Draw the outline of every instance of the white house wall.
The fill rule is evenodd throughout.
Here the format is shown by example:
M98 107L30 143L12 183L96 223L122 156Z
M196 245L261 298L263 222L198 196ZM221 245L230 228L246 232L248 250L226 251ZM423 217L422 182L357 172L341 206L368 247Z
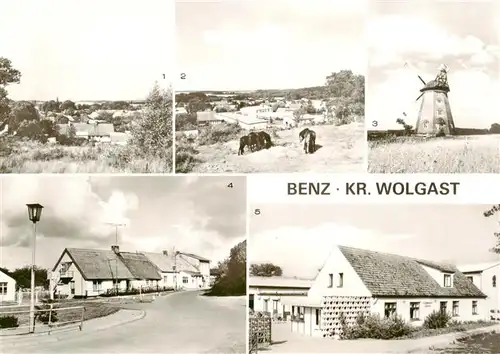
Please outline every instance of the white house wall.
M335 247L317 276L309 291L308 295L312 297L319 298L323 296L371 296L371 294L358 275L339 249ZM337 279L339 273L343 273L343 287L337 287ZM333 278L334 282L332 287L329 287L329 274L333 274Z
M0 271L0 282L5 283L6 283L6 294L0 293L0 302L10 302L15 301L16 297L16 281L11 277L4 273Z
M285 313L291 312L291 305L284 304L282 301L284 297L288 298L293 297L305 297L308 289L300 288L267 287L249 286L249 295L253 295L253 300L254 311L259 312L268 312L272 315L284 317Z
M490 319L500 319L500 264L480 272L466 273L465 274L466 277L472 277L472 282L488 297L485 301L485 305L490 313ZM493 286L493 276L496 276L496 287Z

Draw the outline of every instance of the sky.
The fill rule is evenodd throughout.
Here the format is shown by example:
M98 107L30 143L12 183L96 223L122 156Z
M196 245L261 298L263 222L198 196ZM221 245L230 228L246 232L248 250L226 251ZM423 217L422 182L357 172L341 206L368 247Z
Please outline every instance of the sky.
M364 74L366 67L365 47L363 43L364 33L364 21L367 7L365 0L317 0L301 1L279 0L257 0L183 1L177 0L176 5L176 39L178 72L187 74L185 79L176 78L176 86L179 91L233 90L280 89L298 88L324 85L326 77L333 72L349 68L356 73Z
M75 0L2 0L2 19L0 23L0 55L10 59L14 67L22 72L21 84L9 86L10 98L17 100L71 100L136 100L145 98L155 83L165 87L172 81L175 57L172 53L174 45L174 0L123 1L113 0L100 1L96 0L79 1Z
M409 124L415 126L418 112L421 101L415 102L423 85L416 75L419 75L427 82L435 78L439 64L446 64L449 68L448 79L451 91L448 95L455 126L462 128L490 128L491 124L498 121L500 85L500 51L499 42L500 24L499 7L488 1L458 1L411 0L403 2L373 2L369 12L369 20L367 24L368 64L366 84L366 120L371 129L397 129L402 127L396 124L397 118L405 118ZM377 128L373 127L372 121L378 122ZM401 113L407 114L406 119Z
M342 245L418 258L433 261L460 264L477 263L498 260L500 257L488 251L496 244L493 233L499 231L499 219L496 215L485 219L482 213L492 205L323 205L306 204L292 205L268 204L259 206L261 215L251 215L248 245L248 259L250 263L264 263L269 262L282 267L284 276L293 276L305 278L314 278L317 272L323 265L335 245Z
M31 245L34 229L28 218L26 203L41 203L44 207L40 220L37 224L36 255L36 265L47 268L53 267L65 247L100 249L109 249L115 242L115 227L106 223L116 223L127 224L118 230L120 250L133 252L138 251L158 252L175 250L196 254L211 259L213 265L229 256L230 249L246 238L246 181L244 177L227 177L141 176L107 177L20 175L0 176L1 188L0 221L1 241L0 266L14 269L31 263ZM233 188L226 187L232 182Z

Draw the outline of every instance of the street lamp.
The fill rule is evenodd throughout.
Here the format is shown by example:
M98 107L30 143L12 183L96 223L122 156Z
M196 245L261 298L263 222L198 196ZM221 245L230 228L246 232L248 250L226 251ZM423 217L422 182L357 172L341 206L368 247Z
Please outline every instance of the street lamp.
M35 324L35 265L36 239L36 223L40 221L40 219L43 207L41 204L35 203L33 204L27 204L28 210L28 215L29 219L33 224L33 231L32 254L31 279L31 291L30 308L30 312L29 316L30 322L29 332L32 333L34 332Z
M178 256L180 252L179 251L175 251L174 254L174 264L173 268L174 272L174 291L177 291L178 287L177 280L177 256Z

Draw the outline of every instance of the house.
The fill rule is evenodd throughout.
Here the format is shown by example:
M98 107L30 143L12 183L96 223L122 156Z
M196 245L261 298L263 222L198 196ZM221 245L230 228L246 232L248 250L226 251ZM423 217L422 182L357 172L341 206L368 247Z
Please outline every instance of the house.
M218 113L216 116L227 123L234 124L238 124L242 129L249 130L263 130L267 128L268 124L266 120L261 119L243 115L239 113L232 113L225 112L221 113Z
M0 302L11 302L15 301L16 297L16 280L12 278L12 277L1 270L0 271Z
M495 261L486 263L463 265L457 268L487 296L485 305L487 310L489 310L489 320L500 320L500 284L497 283L500 281L500 261Z
M65 248L49 275L51 294L66 295L70 298L77 297L88 297L97 296L113 289L125 290L133 288L157 287L162 278L158 269L146 256L140 253L126 252L120 252L119 247L115 245L109 250L100 250L73 248Z
M113 124L107 123L96 124L82 123L70 123L68 124L58 124L58 130L60 134L64 134L69 135L71 126L74 129L75 137L85 139L96 141L105 142L111 142L111 135L115 132Z
M209 288L210 284L210 261L202 257L196 256L202 260L194 259L190 260L191 256L185 256L185 254L180 252L173 252L163 251L162 253L142 252L160 271L161 277L160 286L167 287L172 287L176 289L192 289ZM209 265L207 267L205 263Z
M239 112L243 115L253 119L262 118L267 119L270 115L271 112L272 114L272 106L260 105L258 106L252 106L242 107Z
M291 307L282 303L282 298L299 297L303 297L307 296L308 291L313 283L313 280L309 280L276 276L271 277L251 276L248 278L249 290L249 308L255 311L268 313L275 318L288 319L291 314Z
M219 124L224 122L223 118L222 120L218 115L216 115L214 111L204 111L202 112L197 112L197 124L202 126L205 125L214 125Z
M448 311L454 320L463 321L475 321L488 319L488 313L485 304L486 295L469 280L453 265L439 263L402 256L342 246L337 246L331 253L305 297L291 298L288 302L292 307L292 331L312 336L330 337L341 331L341 313L348 324L354 324L360 313L372 313L387 317L396 314L413 325L422 325L425 318L433 311Z

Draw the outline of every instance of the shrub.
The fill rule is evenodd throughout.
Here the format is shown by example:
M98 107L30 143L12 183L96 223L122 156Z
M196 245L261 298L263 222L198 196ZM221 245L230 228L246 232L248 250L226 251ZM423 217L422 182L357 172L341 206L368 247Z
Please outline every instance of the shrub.
M12 315L9 315L5 316L0 316L0 328L16 328L19 326L18 319L18 318Z
M451 316L447 313L443 311L434 311L426 317L423 324L424 328L433 329L443 328L447 327L451 319Z
M241 135L242 129L238 124L217 124L219 125L209 126L203 129L201 129L199 134L198 139L200 145L211 145L211 144L227 142L237 138Z
M100 295L100 296L105 297L120 296L129 295L136 295L143 294L154 293L162 291L173 291L173 288L169 287L159 287L153 286L155 287L142 288L141 290L136 288L132 288L125 290L117 290L113 288L112 289L108 289L105 293L101 294Z
M49 322L49 318L51 323L56 322L58 321L57 314L57 310L56 312L54 308L51 312L50 310L53 305L53 300L48 299L46 300L41 300L44 302L40 305L36 305L35 308L37 311L35 314L35 319L44 324L48 324Z
M176 152L175 165L176 165L175 169L176 173L188 173L192 171L195 165L199 163L200 159L196 156L199 152L191 145L184 140L180 140L176 145Z
M382 318L377 314L360 314L357 319L355 324L350 326L346 324L345 318L341 315L341 322L343 334L343 338L350 339L366 338L379 339L390 339L402 337L410 334L413 330L411 326L403 320L400 316L396 315L389 318Z

